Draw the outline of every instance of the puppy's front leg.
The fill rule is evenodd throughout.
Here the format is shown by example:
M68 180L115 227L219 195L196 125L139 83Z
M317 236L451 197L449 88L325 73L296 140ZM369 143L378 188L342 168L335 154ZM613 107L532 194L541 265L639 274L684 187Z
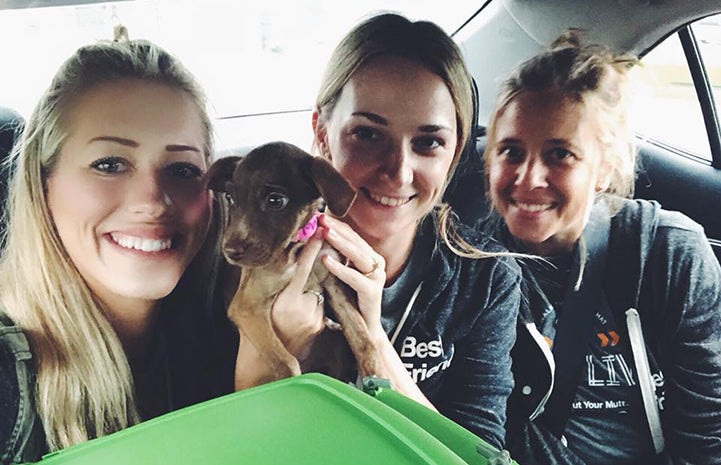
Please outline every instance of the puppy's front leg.
M379 352L371 340L370 333L367 325L355 303L356 299L353 291L335 278L329 275L323 283L331 307L335 313L342 327L343 333L356 359L358 366L359 375L363 378L369 376L384 377L384 365Z
M262 382L273 381L301 374L299 362L293 355L289 353L273 329L271 318L271 312L272 300L266 298L254 299L244 293L241 285L232 300L228 310L228 318L238 327L241 337L246 337L256 349L261 357L270 367L271 375Z

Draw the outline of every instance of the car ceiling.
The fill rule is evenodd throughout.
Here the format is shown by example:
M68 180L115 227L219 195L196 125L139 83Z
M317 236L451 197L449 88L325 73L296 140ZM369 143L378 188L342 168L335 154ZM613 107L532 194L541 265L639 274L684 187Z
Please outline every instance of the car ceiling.
M688 23L721 11L721 1L717 0L596 0L590 1L568 0L494 0L486 4L484 9L455 34L455 38L461 43L471 72L478 83L480 103L479 123L484 125L490 114L499 82L517 65L542 49L570 27L579 28L586 31L586 36L590 41L603 43L616 50L629 52L640 56L677 29Z
M121 1L132 1L130 0L0 0L0 9L13 9L34 8L55 7L59 6L76 5L99 3L102 3L110 1L116 2Z
M500 0L505 8L518 24L538 43L547 44L557 37L562 30L571 25L588 31L589 38L616 48L636 54L641 54L661 40L671 32L688 23L721 10L721 3L717 0L597 0L589 1L567 0Z

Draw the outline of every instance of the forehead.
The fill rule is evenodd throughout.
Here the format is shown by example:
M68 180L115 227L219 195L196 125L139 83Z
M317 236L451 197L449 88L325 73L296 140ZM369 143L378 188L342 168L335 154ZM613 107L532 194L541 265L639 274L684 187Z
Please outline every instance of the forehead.
M410 59L389 55L383 55L369 60L356 70L342 89L336 108L342 111L366 110L391 115L405 115L419 117L423 116L448 120L455 125L455 105L451 94L443 79L420 64Z
M122 79L98 84L82 92L66 104L64 123L69 134L93 137L98 134L109 135L131 139L149 137L159 137L173 144L185 144L203 147L206 136L200 109L191 95L184 91L168 85L140 79Z
M596 120L588 104L584 101L579 101L556 92L521 92L508 103L499 113L496 123L497 138L512 137L521 139L536 138L573 140L579 138L592 137L596 130Z
M295 192L304 193L309 191L314 192L309 176L308 171L303 159L280 151L270 150L251 151L237 166L233 174L233 188L237 192L246 192L253 193L263 186L271 185L284 188L288 193Z

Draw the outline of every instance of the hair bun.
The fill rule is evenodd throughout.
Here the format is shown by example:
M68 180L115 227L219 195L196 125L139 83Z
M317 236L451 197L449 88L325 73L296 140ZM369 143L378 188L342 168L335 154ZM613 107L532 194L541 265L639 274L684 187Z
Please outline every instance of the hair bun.
M121 24L119 24L114 27L113 34L113 42L129 42L129 38L128 31L127 27Z
M552 50L567 48L582 48L582 37L585 31L579 28L570 28L562 34L556 39L552 42L551 47Z

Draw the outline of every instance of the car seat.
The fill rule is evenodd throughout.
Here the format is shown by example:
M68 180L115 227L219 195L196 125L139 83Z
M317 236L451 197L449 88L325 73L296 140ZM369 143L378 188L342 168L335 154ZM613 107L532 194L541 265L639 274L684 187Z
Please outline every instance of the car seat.
M14 145L18 140L24 125L24 119L16 112L6 107L0 107L0 218L3 218L0 222L0 237L4 238L5 222L5 207L7 200L8 183L12 172L13 166L9 156Z
M473 125L472 131L468 141L461 155L457 169L446 191L444 199L458 216L461 223L474 227L484 221L490 213L490 206L485 193L485 178L483 166L483 151L485 147L485 128L478 125L478 117L479 101L478 92L475 80L473 80L473 115L472 119Z

